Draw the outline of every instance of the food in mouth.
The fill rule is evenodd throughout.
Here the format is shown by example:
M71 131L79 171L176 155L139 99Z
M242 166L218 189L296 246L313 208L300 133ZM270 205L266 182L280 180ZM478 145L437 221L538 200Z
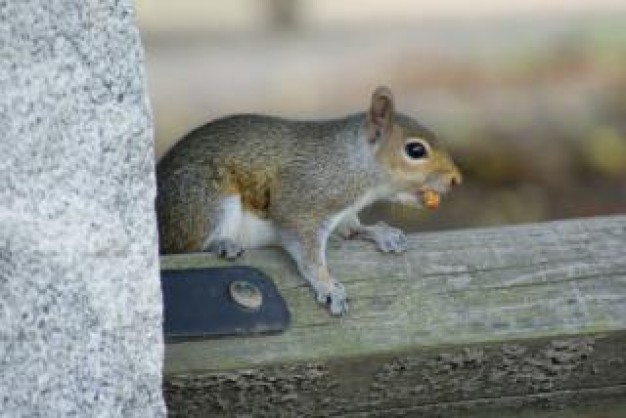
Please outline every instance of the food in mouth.
M432 210L436 209L440 206L441 197L439 193L433 190L426 190L422 192L422 200L425 207Z

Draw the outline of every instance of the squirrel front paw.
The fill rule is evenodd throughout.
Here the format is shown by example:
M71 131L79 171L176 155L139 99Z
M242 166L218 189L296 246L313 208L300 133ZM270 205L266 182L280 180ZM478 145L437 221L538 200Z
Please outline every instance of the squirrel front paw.
M313 287L315 292L318 303L323 304L327 306L331 314L337 316L342 315L348 312L348 307L346 293L344 286L340 283L334 280L328 283L322 282L313 283Z
M240 245L232 240L228 239L219 239L210 244L208 248L209 251L214 253L219 256L228 259L234 259L240 257L244 252L244 248Z
M402 230L390 226L383 222L379 222L375 225L365 227L366 229L365 234L367 238L375 242L378 247L382 252L389 253L398 253L406 251L407 249L408 242L406 237Z

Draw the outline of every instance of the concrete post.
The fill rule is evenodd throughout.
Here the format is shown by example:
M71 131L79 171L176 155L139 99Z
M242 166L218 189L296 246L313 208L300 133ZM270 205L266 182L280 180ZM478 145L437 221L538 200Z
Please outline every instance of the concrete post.
M0 417L93 417L97 416L154 417L166 415L161 392L162 350L161 320L162 314L154 208L153 137L141 48L131 0L0 0Z

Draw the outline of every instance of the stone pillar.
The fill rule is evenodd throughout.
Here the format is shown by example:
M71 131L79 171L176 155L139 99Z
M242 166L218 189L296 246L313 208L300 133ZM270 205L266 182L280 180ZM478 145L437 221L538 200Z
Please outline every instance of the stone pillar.
M163 347L161 329L162 313L154 206L153 134L141 48L131 0L0 0L0 416L15 417L157 417L165 415L161 386Z

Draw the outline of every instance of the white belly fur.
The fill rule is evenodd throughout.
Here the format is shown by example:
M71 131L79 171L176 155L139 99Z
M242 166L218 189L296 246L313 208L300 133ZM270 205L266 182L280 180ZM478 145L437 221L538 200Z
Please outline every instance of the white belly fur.
M271 220L261 218L252 212L244 211L242 217L239 233L239 241L244 248L251 248L278 245L278 236L274 225Z
M271 220L262 218L251 212L244 209L239 195L231 195L222 200L220 209L216 216L216 226L209 236L205 241L204 248L208 248L213 241L227 239L231 240L245 248L254 248L279 245L278 233L275 226ZM321 246L325 247L326 237L342 222L357 219L358 212L364 207L388 194L387 187L379 187L368 191L352 205L330 217L320 232L324 235Z
M205 241L204 247L207 248L213 242L217 240L229 239L239 244L244 248L252 248L276 245L278 242L276 230L271 220L261 218L251 212L244 210L239 195L235 195L224 198L220 210L217 215L216 224L215 228Z

